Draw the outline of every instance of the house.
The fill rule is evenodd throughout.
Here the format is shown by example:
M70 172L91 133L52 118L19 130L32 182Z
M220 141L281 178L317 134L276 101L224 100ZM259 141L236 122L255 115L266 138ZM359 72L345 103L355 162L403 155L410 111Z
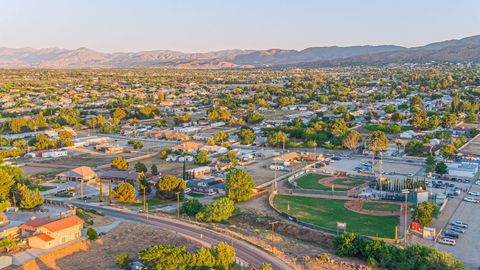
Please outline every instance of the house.
M103 170L98 172L98 178L102 181L110 181L118 183L119 182L128 182L132 184L135 183L138 178L138 173L134 171L130 171L110 170Z
M193 152L191 153L196 152L202 147L202 144L196 142L188 141L174 146L172 147L172 151Z
M206 194L211 195L218 194L222 195L225 194L225 184L223 180L211 177L209 178L188 180L187 185L187 187L191 189L192 191Z
M58 181L89 181L97 178L97 174L89 167L85 166L81 166L66 172L62 172L62 173L56 175L55 178Z
M186 171L186 178L189 179L200 178L204 178L211 175L213 168L209 166L201 166L203 167L194 168Z
M28 245L33 248L46 249L52 248L63 244L81 237L84 221L75 215L74 215L56 220L48 218L35 218L26 222L20 226L22 236L27 239Z
M293 163L298 161L302 158L301 157L297 152L290 152L273 158L273 162L277 164L281 163L282 164L286 166L288 166Z

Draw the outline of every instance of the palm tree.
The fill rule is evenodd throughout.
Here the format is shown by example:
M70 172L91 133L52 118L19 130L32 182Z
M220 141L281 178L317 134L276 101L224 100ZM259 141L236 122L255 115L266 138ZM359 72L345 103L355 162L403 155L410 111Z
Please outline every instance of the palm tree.
M368 147L371 152L372 150L372 172L374 175L374 165L375 155L378 151L380 154L387 149L388 145L389 142L387 137L383 131L376 131L368 135L367 142ZM381 160L379 164L379 171L380 175L379 178L381 182L382 170L381 165L383 160ZM380 182L380 189L382 188ZM383 158L382 156L381 154L381 158Z

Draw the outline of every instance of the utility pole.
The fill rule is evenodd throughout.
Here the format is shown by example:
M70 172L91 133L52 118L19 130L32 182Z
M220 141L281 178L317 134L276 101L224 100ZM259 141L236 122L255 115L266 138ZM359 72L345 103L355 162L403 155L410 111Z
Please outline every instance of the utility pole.
M271 250L273 256L274 254L274 247L275 235L274 237L275 231L275 224L279 222L277 221L273 221L275 222L270 222L270 223L272 227L271 226L272 236L272 240L271 238L272 243Z
M109 204L112 204L112 180L110 180L109 183Z
M146 211L146 189L145 185L142 184L143 190L143 197L144 211Z
M177 218L181 217L180 216L180 196L179 198L180 192L177 191L176 193L177 203Z
M408 204L407 202L409 191L408 189L404 189L403 188L402 193L405 194L404 218L404 242L405 248L407 245L407 216Z
M83 194L83 179L81 179L80 191L81 195L81 199L82 201L84 197Z
M148 206L148 202L146 205L146 213L147 221L149 219Z

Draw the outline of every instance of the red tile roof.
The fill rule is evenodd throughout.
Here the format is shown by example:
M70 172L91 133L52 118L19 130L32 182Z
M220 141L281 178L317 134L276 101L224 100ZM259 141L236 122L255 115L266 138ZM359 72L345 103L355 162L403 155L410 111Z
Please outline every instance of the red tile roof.
M44 233L40 234L32 236L33 237L37 237L46 242L48 242L54 240L54 238Z
M50 218L37 218L29 220L22 225L18 228L28 230L35 231L37 227L41 226L48 223L52 221Z
M85 223L82 219L75 215L69 217L51 222L38 227L43 227L52 232L54 232L62 230L77 225Z

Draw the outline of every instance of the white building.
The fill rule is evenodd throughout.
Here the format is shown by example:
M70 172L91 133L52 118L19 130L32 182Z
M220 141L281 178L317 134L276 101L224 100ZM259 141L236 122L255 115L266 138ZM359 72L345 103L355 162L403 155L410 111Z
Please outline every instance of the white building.
M461 163L455 163L447 164L448 170L448 176L458 178L474 178L478 170L478 164L476 163L463 162Z

